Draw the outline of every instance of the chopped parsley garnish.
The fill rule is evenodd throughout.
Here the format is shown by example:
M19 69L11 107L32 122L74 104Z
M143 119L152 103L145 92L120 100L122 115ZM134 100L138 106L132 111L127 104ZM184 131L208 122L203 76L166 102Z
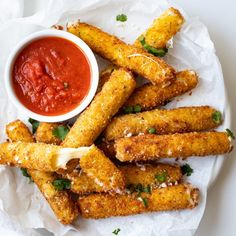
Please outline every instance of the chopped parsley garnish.
M121 231L120 228L115 229L112 233L114 233L112 234L119 235L117 234Z
M141 112L142 109L140 105L136 105L134 106L127 106L123 108L123 112L126 114L136 113Z
M32 183L33 181L32 177L28 174L27 169L23 168L19 169L21 170L23 176L29 178L29 183Z
M235 137L233 133L230 129L227 128L226 131L228 136L232 138L233 139L235 139Z
M63 126L65 125L61 125L57 127L52 130L52 134L56 137L63 141L68 133L70 129L71 128L67 125Z
M212 115L212 119L216 124L220 124L222 120L222 117L221 112L217 111L215 111Z
M139 40L144 49L148 52L154 55L155 56L160 57L164 57L168 51L168 49L166 48L155 48L151 46L146 43L145 38L143 35Z
M123 112L126 114L134 113L133 112L133 107L131 106L127 106L123 108Z
M143 192L151 194L151 189L150 185L145 186L147 187L143 187Z
M29 122L32 126L32 131L34 134L39 126L40 122L31 118L28 119Z
M161 174L157 174L156 173L155 178L159 183L163 183L166 182L168 174L166 173L168 172L164 172Z
M181 168L181 170L182 174L187 176L191 176L191 175L194 171L190 166L189 164L184 164Z
M141 112L142 109L140 105L136 105L133 107L133 111L136 113Z
M67 179L57 179L53 181L52 184L55 188L56 190L60 191L68 189L70 189L71 185L71 181Z
M127 16L124 14L120 14L116 16L116 21L120 21L123 22L127 21Z
M148 133L151 134L156 134L156 129L154 128L149 128Z
M137 198L138 200L142 202L145 207L148 207L148 202L147 198L144 198L140 196L140 197Z
M136 185L132 184L129 184L126 188L130 194L135 192L139 193L136 195L140 196L142 192L149 193L150 195L151 191L151 187L152 186L148 185L146 187L144 186L140 183Z

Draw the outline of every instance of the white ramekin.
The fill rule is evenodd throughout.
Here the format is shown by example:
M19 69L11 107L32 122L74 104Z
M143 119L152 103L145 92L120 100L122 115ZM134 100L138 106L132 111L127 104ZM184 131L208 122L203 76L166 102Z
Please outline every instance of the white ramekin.
M47 29L31 34L18 43L13 49L10 54L7 60L6 64L4 77L5 83L5 87L8 95L10 99L19 111L21 111L31 118L39 121L48 122L55 122L64 121L69 119L79 114L89 105L93 98L96 92L98 86L99 76L98 65L95 57L93 53L86 43L76 36L70 33L64 31L52 29ZM74 43L83 51L87 58L90 65L91 73L91 80L90 89L87 95L83 100L76 108L69 112L61 115L53 116L49 116L38 114L32 111L25 107L17 97L14 91L12 83L12 71L14 64L16 58L22 50L25 47L32 42L36 40L45 37L58 37L66 39Z

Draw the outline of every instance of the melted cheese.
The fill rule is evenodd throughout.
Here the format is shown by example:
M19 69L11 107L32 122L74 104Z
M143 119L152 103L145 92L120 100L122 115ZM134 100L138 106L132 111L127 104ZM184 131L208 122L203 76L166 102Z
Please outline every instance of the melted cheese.
M55 160L55 164L57 168L60 168L65 169L68 162L73 159L79 159L87 153L91 148L92 147L82 147L78 148L64 148L60 150Z

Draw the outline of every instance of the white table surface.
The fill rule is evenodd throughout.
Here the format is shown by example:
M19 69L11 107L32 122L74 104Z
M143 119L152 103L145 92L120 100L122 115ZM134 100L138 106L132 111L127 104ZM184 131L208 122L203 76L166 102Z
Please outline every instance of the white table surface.
M172 4L177 4L184 8L189 15L195 16L199 16L200 20L208 27L210 35L215 45L216 50L222 66L224 76L232 113L232 129L236 134L236 122L233 121L236 114L236 107L234 103L236 100L236 75L236 31L234 23L236 23L236 0L180 0L168 0ZM198 230L195 235L198 236L223 236L232 236L236 235L236 189L235 185L236 175L236 167L235 150L227 158L220 174L214 185L209 191L206 210ZM41 8L47 0L23 0L26 7L24 13L25 16L31 15ZM17 234L12 231L0 228L0 235L12 236L11 235L17 236Z

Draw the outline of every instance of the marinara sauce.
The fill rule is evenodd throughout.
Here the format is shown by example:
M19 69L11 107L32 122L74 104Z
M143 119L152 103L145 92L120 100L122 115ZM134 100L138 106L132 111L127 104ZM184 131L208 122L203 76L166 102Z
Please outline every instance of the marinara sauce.
M59 37L46 37L34 41L29 44L20 52L15 61L12 74L13 83L13 87L17 97L28 109L38 114L51 116L64 114L76 108L88 94L90 87L91 80L90 82L91 75L90 66L86 56L77 45L70 41Z

